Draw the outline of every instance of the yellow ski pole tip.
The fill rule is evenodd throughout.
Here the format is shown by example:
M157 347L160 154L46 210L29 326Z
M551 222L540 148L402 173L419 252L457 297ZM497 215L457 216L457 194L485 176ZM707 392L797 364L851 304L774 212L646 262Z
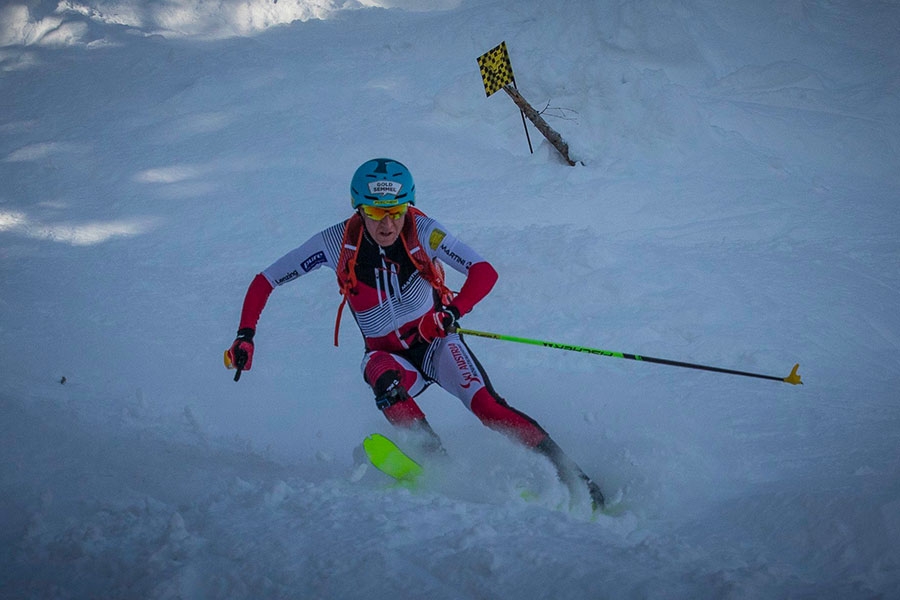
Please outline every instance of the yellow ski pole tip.
M796 363L788 376L782 380L793 385L802 384L801 377L798 373L799 363L797 365Z

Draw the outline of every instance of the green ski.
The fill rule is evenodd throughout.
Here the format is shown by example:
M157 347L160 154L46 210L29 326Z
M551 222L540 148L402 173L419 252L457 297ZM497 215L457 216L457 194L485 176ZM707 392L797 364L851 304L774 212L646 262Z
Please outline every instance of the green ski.
M398 448L396 444L381 434L376 433L369 436L364 440L363 447L371 463L378 469L393 478L401 482L412 483L422 474L422 467Z

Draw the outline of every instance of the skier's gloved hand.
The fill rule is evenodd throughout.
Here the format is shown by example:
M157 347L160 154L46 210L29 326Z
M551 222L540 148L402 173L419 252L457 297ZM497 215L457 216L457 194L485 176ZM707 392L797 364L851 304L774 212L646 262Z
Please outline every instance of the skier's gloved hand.
M241 370L251 370L254 347L253 340L255 332L253 328L243 328L238 331L237 336L232 345L225 353L225 363L227 368L232 369L237 369L238 373L235 377L236 382L239 378Z
M456 306L450 305L443 308L444 319L443 322L444 328L447 333L455 333L459 326L458 321L461 317L460 311Z
M432 309L421 318L418 325L419 336L426 342L431 343L434 339L445 337L449 333L453 332L457 327L457 321L460 317L460 312L455 306L448 306L441 309Z

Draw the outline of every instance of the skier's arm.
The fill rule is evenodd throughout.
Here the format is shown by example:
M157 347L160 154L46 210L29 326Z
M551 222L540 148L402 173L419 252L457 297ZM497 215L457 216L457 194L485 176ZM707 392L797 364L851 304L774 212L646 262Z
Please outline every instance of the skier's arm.
M276 286L282 285L324 265L333 266L333 249L326 244L325 232L319 232L299 247L286 254L253 279L244 298L237 336L231 347L226 352L226 367L239 369L235 381L239 380L240 370L250 370L253 356L253 339L258 321L270 295Z
M241 370L251 370L254 348L253 339L257 322L270 294L274 288L261 272L252 281L245 296L239 327L236 338L225 354L225 363L227 368L235 368L239 371L235 376L235 381L239 381Z
M270 295L274 288L263 274L259 272L253 280L250 285L245 296L240 321L239 329L244 329L248 328L255 331L261 313L265 306Z
M466 279L459 292L449 305L458 313L456 319L466 314L491 291L498 278L498 274L491 264L472 248L445 229L442 224L427 217L420 222L419 236L423 246L428 248L430 257L440 260L458 272L466 275Z
M447 333L455 330L459 318L471 311L474 306L490 292L499 277L496 271L487 261L481 261L469 267L467 277L460 291L450 303L444 308L430 310L420 321L418 327L419 336L427 342L431 342L437 337L444 337Z
M449 306L456 308L460 317L470 312L476 304L482 300L492 289L498 279L498 274L491 264L486 261L482 261L472 265L469 269L467 277L459 292L451 302Z

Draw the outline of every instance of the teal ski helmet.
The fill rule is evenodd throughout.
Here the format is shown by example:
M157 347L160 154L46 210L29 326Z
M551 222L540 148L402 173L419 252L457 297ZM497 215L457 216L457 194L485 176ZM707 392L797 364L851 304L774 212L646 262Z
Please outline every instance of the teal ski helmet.
M355 172L351 181L351 201L354 209L362 205L382 207L390 207L407 203L415 205L415 185L411 174L405 165L395 160L387 158L376 158L363 163Z

